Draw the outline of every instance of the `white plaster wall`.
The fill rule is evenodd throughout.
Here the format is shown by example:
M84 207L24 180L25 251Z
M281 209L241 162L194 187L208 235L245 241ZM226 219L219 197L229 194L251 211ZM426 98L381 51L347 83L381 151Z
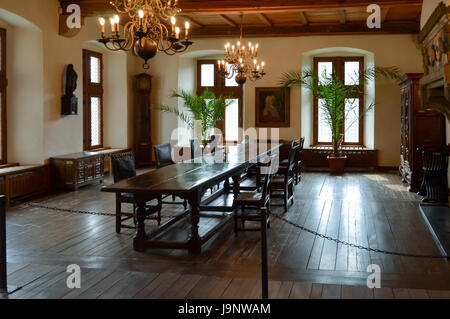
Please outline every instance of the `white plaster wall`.
M68 38L58 35L59 21L59 2L55 0L1 0L0 5L0 24L8 24L14 31L8 30L8 47L7 62L10 69L16 61L27 66L25 74L27 82L20 83L27 86L31 79L42 87L35 85L29 96L17 93L11 80L17 75L9 73L10 83L8 90L8 160L24 163L41 163L51 156L61 154L82 151L83 135L82 66L82 50L89 41L99 38L99 28L97 19L91 18L85 19L85 24L79 34L72 38ZM104 119L105 129L104 146L123 147L132 145L132 103L132 90L131 81L132 75L141 72L139 59L129 53L122 56L103 51L105 68L105 99L104 107L108 114ZM62 86L62 74L66 64L73 64L78 76L78 86L75 94L78 98L78 115L62 116L60 100L63 93ZM30 25L41 33L41 50L31 46L39 37L29 37L28 48L19 56L10 51L9 47L14 48L21 42L17 37L11 36L16 28L21 29ZM27 23L21 23L13 15L21 16ZM23 122L22 114L27 114L29 122ZM15 116L20 116L21 125L17 125L18 120ZM27 136L32 138L26 143ZM40 63L31 63L39 59ZM33 80L38 77L40 81ZM13 106L18 103L20 107ZM28 36L24 33L24 39Z
M260 59L266 62L267 75L263 79L256 82L248 81L244 88L244 128L254 127L255 121L255 87L277 86L282 73L292 70L300 70L302 66L302 56L304 52L330 47L349 47L368 51L374 53L374 64L381 66L398 66L402 72L408 73L421 72L422 68L421 55L419 49L414 43L411 35L378 35L374 36L323 36L305 37L246 39L246 41L258 42L260 46ZM380 151L379 166L395 166L399 164L400 133L400 90L396 84L388 80L377 80L375 88L375 98L376 106L374 124L374 147ZM180 56L169 57L160 53L150 63L150 72L154 77L153 104L165 103L175 106L177 101L168 98L169 91L178 86L178 73ZM280 128L280 138L285 139L297 138L302 134L301 101L301 88L292 88L291 93L291 126L287 128ZM172 130L176 127L178 122L175 116L158 112L154 112L153 130L154 144L168 141ZM195 56L195 51L220 50L226 41L236 42L236 39L207 39L195 41L188 54Z

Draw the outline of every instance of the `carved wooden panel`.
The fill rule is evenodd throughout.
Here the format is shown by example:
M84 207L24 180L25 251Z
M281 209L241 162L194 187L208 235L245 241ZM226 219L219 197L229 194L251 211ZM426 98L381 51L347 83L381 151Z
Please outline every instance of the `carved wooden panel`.
M402 110L401 115L400 160L399 173L402 177L403 181L409 184L411 191L418 191L423 175L421 153L416 149L420 148L427 150L439 149L445 145L445 128L444 117L439 113L431 109L422 107L419 96L419 82L424 74L405 74L399 81L401 88L401 96Z

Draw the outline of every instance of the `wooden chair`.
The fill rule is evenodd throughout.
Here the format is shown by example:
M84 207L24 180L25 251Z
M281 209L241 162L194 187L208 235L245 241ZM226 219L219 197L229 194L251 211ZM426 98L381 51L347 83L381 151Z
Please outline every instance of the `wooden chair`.
M175 163L172 159L172 151L170 143L164 143L166 144L161 144L154 147L156 163L156 168L160 168L175 164Z
M299 148L296 160L296 165L295 174L296 184L297 184L301 181L302 175L302 158L304 146L305 139L303 136L300 140L299 144Z
M289 202L294 201L294 197L293 196L294 192L295 170L296 165L295 161L297 154L300 145L293 141L291 143L291 147L289 152L287 165L284 167L280 165L278 172L276 172L272 180L272 192L277 192L272 194L272 198L281 198L284 200L284 204L285 212L287 212Z
M258 165L260 169L265 169L266 171L264 175L264 182L262 188L262 192L244 192L240 193L239 197L235 198L233 202L234 228L235 235L236 237L239 231L260 231L260 228L245 228L245 221L261 221L261 208L266 207L269 211L270 209L271 184L273 172L273 164L276 156L272 155L266 163ZM267 227L270 228L270 219L268 214L266 218ZM245 209L257 210L255 213L247 213ZM241 219L242 227L238 227L238 221ZM237 214L241 208L241 215Z
M172 149L170 143L164 143L166 144L161 144L154 147L156 163L156 168L162 168L171 165L176 164L172 159ZM168 196L160 197L159 199L162 203L163 204L167 204L184 205L185 210L187 207L187 202L185 199L183 202L179 202L175 201L175 197L176 196L172 195L172 201L170 202L161 201L171 195L166 195Z
M424 174L420 189L418 195L423 196L422 202L427 203L439 203L448 204L448 165L450 153L450 144L446 147L431 151L423 150L420 148L416 149L422 153L422 162Z
M132 218L136 221L135 217L137 206L133 194L125 193L116 193L116 232L120 233L122 228L129 228L134 229L135 227L123 224L123 222ZM111 154L111 161L114 183L136 176L136 168L133 154L130 152L125 153ZM146 211L147 215L151 215L157 212L157 217L149 218L148 219L156 219L159 225L161 221L161 202L158 200L158 206L146 206ZM133 204L133 213L122 212L122 203ZM158 199L156 196L155 199Z
M210 148L210 153L213 154L218 150L219 137L222 137L219 135L211 135L210 138L209 142Z
M295 177L295 184L297 184L301 181L302 165L302 156L305 138L303 137L299 140L295 140L291 141L291 148L293 142L295 145L299 145L296 156L295 161L294 175ZM285 168L287 165L288 159L284 160L280 162L280 167L281 167Z
M199 140L197 139L192 139L191 138L190 143L191 159L194 159L202 156L202 152Z

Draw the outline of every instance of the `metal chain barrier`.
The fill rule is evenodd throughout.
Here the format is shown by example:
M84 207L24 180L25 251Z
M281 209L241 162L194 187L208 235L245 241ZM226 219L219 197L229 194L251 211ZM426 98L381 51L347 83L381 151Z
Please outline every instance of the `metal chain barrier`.
M441 255L440 256L434 255L427 255L415 254L401 253L395 252L379 249L367 247L360 245L352 243L325 235L297 224L285 218L273 213L269 211L269 215L274 217L288 224L301 230L312 234L321 238L341 244L347 246L363 250L379 253L390 255L405 257L424 258L431 258L435 259L440 258L440 259L445 258L449 259L449 256Z
M101 212L97 212L81 210L69 209L45 205L29 202L23 202L16 200L9 200L10 203L16 205L20 205L28 207L39 208L43 209L63 212L79 214L91 215L116 217L116 213ZM161 215L161 218L172 218L177 217L180 215Z
M352 243L325 235L297 224L285 218L273 213L269 211L269 215L274 217L292 226L301 230L312 234L321 238L354 248L379 253L390 255L403 257L424 258L430 258L434 259L443 258L449 258L449 256L441 255L427 255L415 254L401 253L380 249L367 247L357 244ZM23 202L15 200L10 200L10 204L18 204L24 206L44 209L71 213L91 215L106 216L115 217L116 213L98 212L61 208L29 202ZM161 218L171 218L178 217L178 215L161 215Z

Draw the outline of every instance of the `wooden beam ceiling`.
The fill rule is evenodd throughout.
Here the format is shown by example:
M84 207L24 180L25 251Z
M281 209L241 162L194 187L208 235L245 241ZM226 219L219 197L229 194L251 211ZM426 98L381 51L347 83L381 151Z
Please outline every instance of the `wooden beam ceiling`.
M235 22L224 14L220 14L219 17L221 17L222 20L226 23L233 27L235 27L238 25Z
M298 13L299 17L300 20L303 25L308 25L309 23L308 19L307 18L305 13L301 11Z
M245 35L254 37L285 36L326 35L335 34L403 34L419 32L419 22L422 0L378 0L374 2L382 7L381 15L382 29L369 29L366 24L367 14L366 8L373 0L246 0L180 0L178 5L182 10L180 14L182 21L189 21L192 26L191 37L198 38L233 37L239 35L239 17L242 13L246 16L243 22ZM80 4L83 17L91 17L106 16L116 12L108 0L60 0L62 7L72 3ZM127 21L123 16L121 21Z
M201 1L191 0L180 0L178 6L182 11L183 14L238 14L242 12L249 13L275 12L290 11L310 11L326 9L340 9L360 7L366 7L374 2L374 0L295 0L288 1L284 0L218 0ZM83 16L95 16L101 13L114 12L109 0L59 0L63 8L70 4L75 3L80 5ZM392 7L421 5L424 0L377 0L375 3L382 7Z
M272 20L271 22L270 19L263 13L259 13L258 16L264 24L268 25L269 26L273 26Z
M179 7L186 13L196 14L229 13L234 13L245 12L249 13L254 12L301 11L305 11L327 9L341 9L359 7L366 7L371 4L375 3L382 7L393 7L415 5L421 5L424 0L378 0L374 2L374 0L292 0L288 1L282 0L273 0L269 1L265 0L212 0L208 1L179 1Z
M346 22L346 14L345 10L340 10L339 12L339 16L340 22L341 24L345 24Z
M286 26L258 27L246 26L243 30L244 37L285 37L304 36L327 35L351 35L362 34L366 35L375 34L405 34L418 33L421 27L413 21L408 23L385 23L381 29L368 29L365 24L356 24L352 23L329 25L306 25ZM214 37L218 38L239 37L239 27L229 28L231 27L209 27L207 28L201 28L192 30L192 38L209 38Z

